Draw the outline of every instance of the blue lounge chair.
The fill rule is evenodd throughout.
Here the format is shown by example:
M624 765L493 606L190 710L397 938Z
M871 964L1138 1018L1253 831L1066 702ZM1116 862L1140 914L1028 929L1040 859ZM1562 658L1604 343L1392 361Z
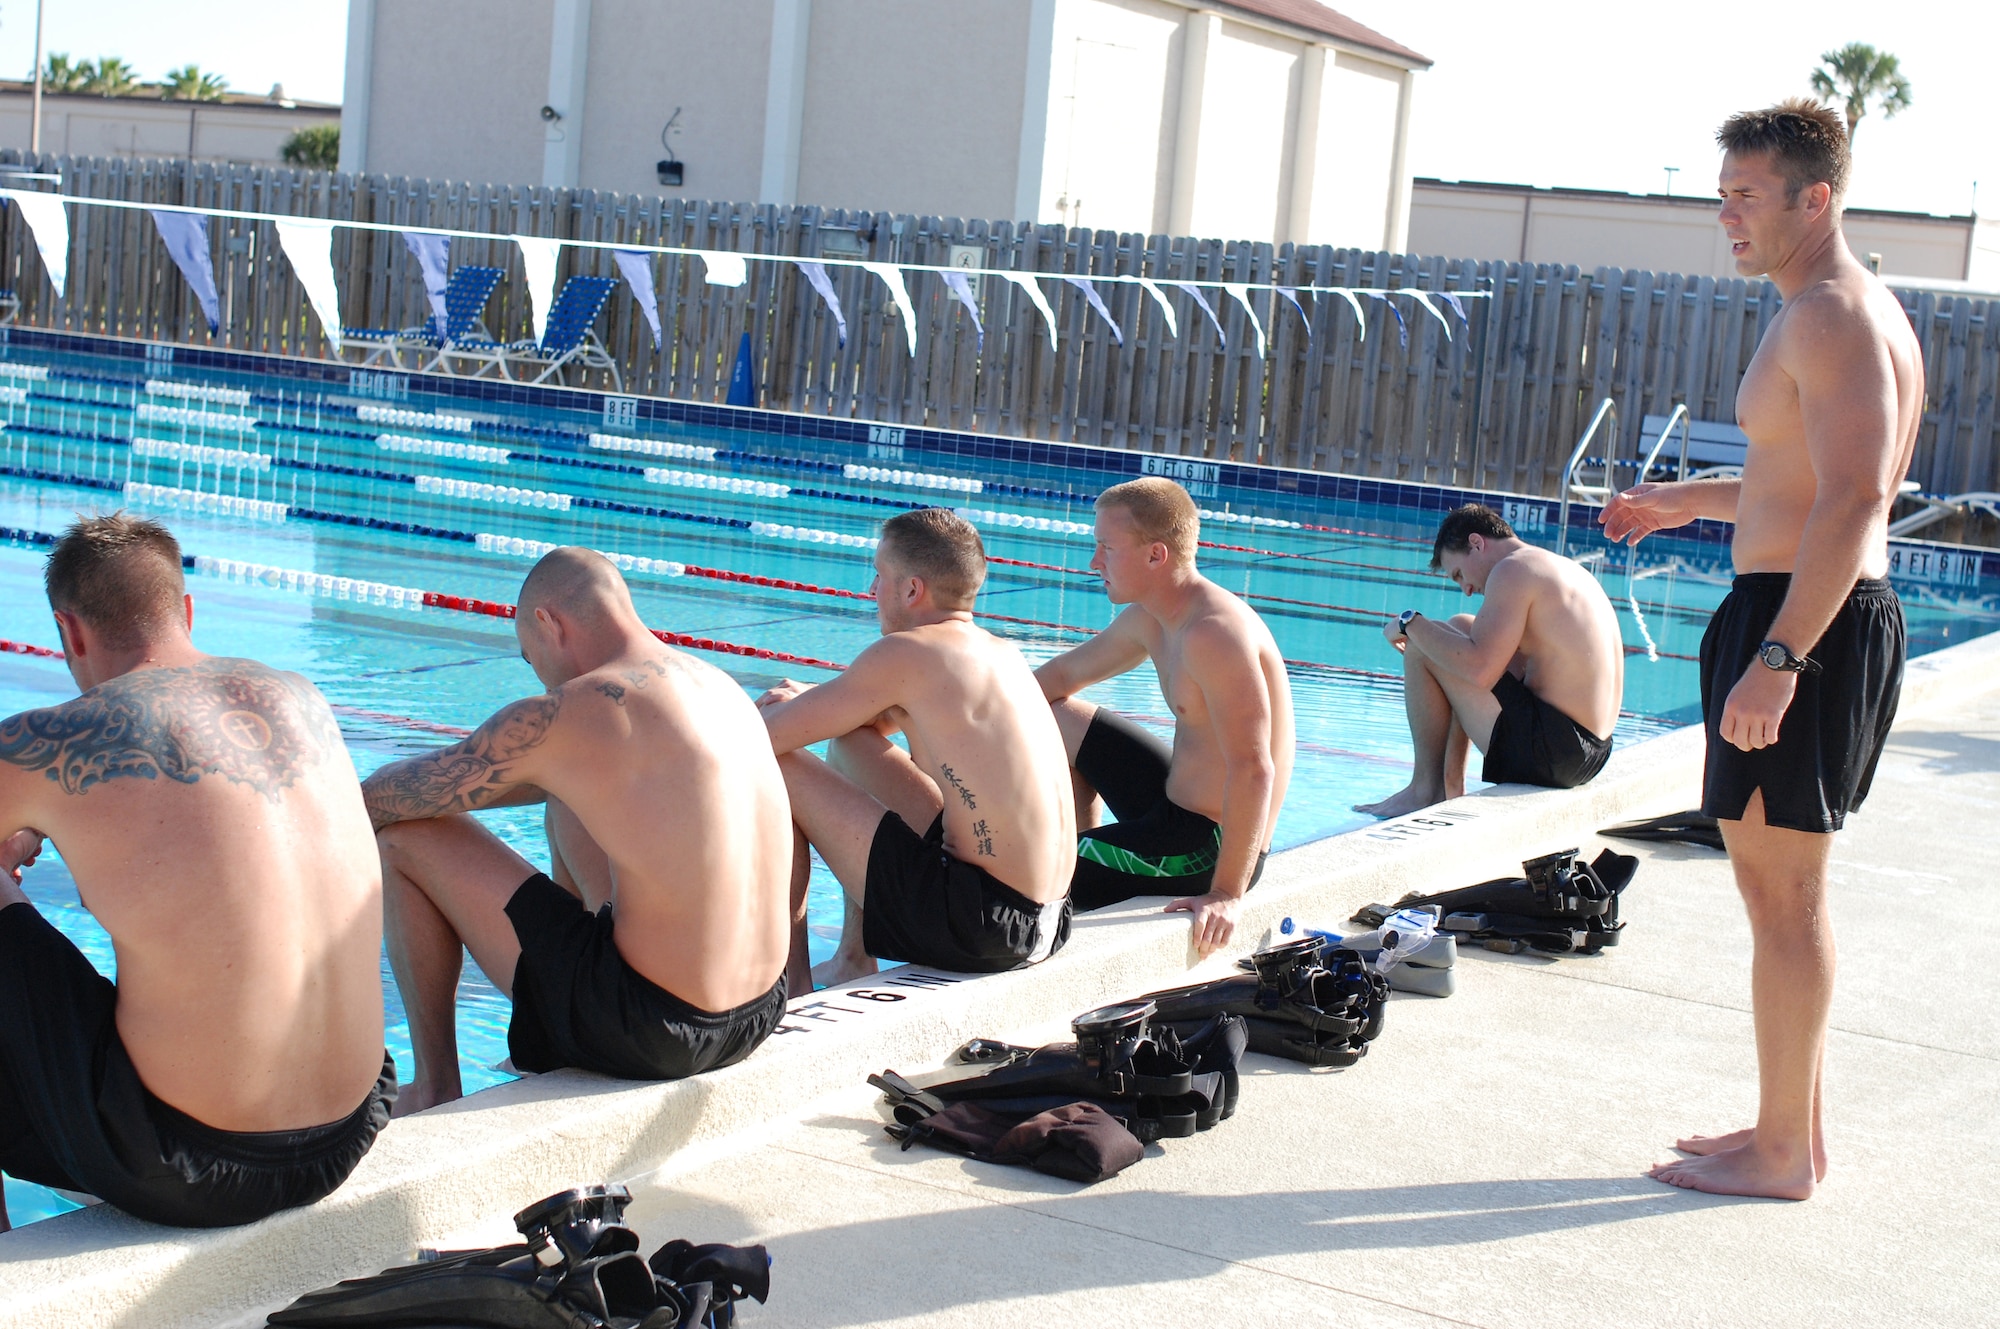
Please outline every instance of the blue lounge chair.
M538 369L530 382L541 383L557 377L569 365L609 372L615 390L622 392L622 377L617 364L592 327L618 281L613 278L577 275L568 279L550 308L541 342L527 340L501 344L486 338L461 338L442 345L435 367L454 374L453 361L472 361L471 377L479 377L491 368L503 379Z
M425 353L432 354L431 364L420 364L421 369L435 367L437 352L448 342L462 338L491 339L482 319L485 307L505 273L502 268L464 264L451 272L445 293L446 323L441 330L434 315L419 326L397 330L344 328L343 341L363 351L362 365L374 365L385 360L401 368L403 351L415 352L420 362Z

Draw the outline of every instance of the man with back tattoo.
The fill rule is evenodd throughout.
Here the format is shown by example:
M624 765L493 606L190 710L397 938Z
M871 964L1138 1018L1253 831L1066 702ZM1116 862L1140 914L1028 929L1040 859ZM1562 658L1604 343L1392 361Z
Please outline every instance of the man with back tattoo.
M0 1126L0 1167L20 1179L93 1194L145 1220L184 1226L236 1225L324 1197L345 1180L389 1118L397 1081L383 1047L380 877L358 784L328 705L306 679L245 659L211 658L195 648L178 543L157 523L120 514L79 520L58 539L45 568L46 589L79 698L0 721ZM116 953L116 985L38 913L20 887L45 838L59 846L84 904L109 933Z
M508 1046L515 1069L536 1072L572 1066L626 1079L676 1079L740 1061L774 1031L786 1002L787 890L793 863L790 812L775 759L749 697L723 672L663 645L640 620L623 579L607 558L569 546L546 554L522 584L515 623L521 654L548 691L504 707L461 742L380 768L363 783L380 850L390 959L409 1019L416 1071L403 1103L413 1111L460 1096L454 1000L465 949L513 1003ZM551 873L540 872L467 813L478 809L543 802Z
M1026 662L1015 648L973 625L972 605L987 571L978 531L950 510L935 508L907 512L886 522L874 561L876 609L882 634L834 681L811 687L788 681L760 699L802 838L795 857L792 978L836 983L875 972L878 957L967 972L996 972L1035 963L1063 945L1070 931L1068 894L1075 852L1074 811L1061 735ZM846 923L836 955L814 975L806 967L804 840L817 849L846 892ZM830 740L824 762L803 749L822 738ZM907 734L908 752L889 740L899 730Z

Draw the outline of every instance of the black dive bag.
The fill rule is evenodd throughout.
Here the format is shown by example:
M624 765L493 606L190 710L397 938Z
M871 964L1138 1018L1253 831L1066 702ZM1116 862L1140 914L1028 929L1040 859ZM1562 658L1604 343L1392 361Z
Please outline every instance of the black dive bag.
M1592 954L1617 943L1624 924L1619 917L1619 899L1637 871L1638 858L1605 849L1590 865L1576 861L1577 849L1572 848L1525 861L1522 877L1497 879L1462 888L1428 895L1410 894L1393 905L1371 904L1355 914L1351 921L1375 928L1398 909L1427 908L1440 916L1440 928L1486 944L1491 949L1517 952L1529 948L1552 953Z
M1240 1022L1220 1016L1199 1021L1184 1035L1174 1028L1154 1026L1154 1003L1143 999L1088 1011L1071 1022L1076 1040L1032 1049L978 1038L957 1049L941 1071L905 1077L889 1069L867 1081L881 1091L894 1120L889 1132L899 1140L949 1104L969 1101L1025 1119L1072 1103L1094 1103L1122 1123L1144 1145L1209 1129L1235 1111L1239 1067L1246 1041Z
M1248 973L1149 994L1145 999L1157 1004L1159 1022L1176 1031L1193 1028L1219 1014L1234 1015L1246 1022L1249 1050L1314 1066L1341 1067L1355 1064L1382 1030L1390 988L1387 980L1355 952L1324 945L1318 937L1307 936L1279 943L1247 957Z
M727 1329L735 1323L735 1302L747 1296L763 1303L769 1292L769 1258L763 1246L693 1245L680 1239L665 1245L647 1261L638 1255L639 1236L621 1221L631 1195L623 1186L594 1186L553 1195L514 1216L525 1242L481 1251L455 1253L311 1292L268 1317L267 1325L302 1329Z

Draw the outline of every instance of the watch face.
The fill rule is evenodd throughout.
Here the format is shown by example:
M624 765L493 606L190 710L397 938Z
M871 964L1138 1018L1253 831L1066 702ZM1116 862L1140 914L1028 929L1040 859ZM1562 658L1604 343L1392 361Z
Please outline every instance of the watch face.
M1789 652L1783 645L1773 642L1761 647L1760 654L1763 662L1766 666L1775 670L1782 670L1788 665Z

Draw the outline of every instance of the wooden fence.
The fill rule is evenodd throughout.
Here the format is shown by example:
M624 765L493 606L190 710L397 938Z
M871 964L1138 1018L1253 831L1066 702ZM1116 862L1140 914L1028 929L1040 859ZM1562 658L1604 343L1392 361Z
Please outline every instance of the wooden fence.
M751 335L763 405L777 409L1545 495L1557 494L1567 456L1600 398L1616 398L1622 432L1608 454L1629 461L1642 454L1641 420L1686 401L1696 419L1731 421L1739 376L1779 304L1769 283L1677 275L1076 230L1052 226L246 167L215 162L41 157L34 166L62 172L64 194L469 230L497 237L454 242L453 262L493 263L511 274L488 309L488 325L502 338L531 335L515 233L813 257L830 253L898 263L950 264L954 246L972 246L982 267L1074 276L1137 274L1168 280L1271 282L1301 288L1303 313L1270 291L1253 293L1269 343L1262 355L1242 306L1210 289L1222 337L1190 297L1167 288L1179 314L1177 335L1137 284L1097 285L1124 335L1121 346L1073 285L1044 281L1059 323L1054 351L1038 313L1013 283L989 278L977 292L985 339L934 273L907 276L919 332L913 357L884 284L859 268L829 267L849 324L842 346L829 312L794 265L753 263L743 287L708 286L699 261L665 256L655 266L663 334L660 350L622 283L598 326L633 392L709 402L724 399L742 332ZM0 281L20 293L21 324L314 357L328 350L268 224L219 219L210 226L223 327L213 338L144 212L73 207L69 300L56 300L17 208L0 220ZM1931 493L2000 488L1995 400L2000 374L2000 303L1925 292L1901 293L1924 346L1930 393L1913 475ZM333 248L346 325L389 328L418 324L428 315L419 270L396 234L337 229ZM1309 291L1322 286L1489 293L1443 309L1450 329L1409 300L1362 300L1366 336L1346 300ZM608 251L565 248L561 273L617 273Z

